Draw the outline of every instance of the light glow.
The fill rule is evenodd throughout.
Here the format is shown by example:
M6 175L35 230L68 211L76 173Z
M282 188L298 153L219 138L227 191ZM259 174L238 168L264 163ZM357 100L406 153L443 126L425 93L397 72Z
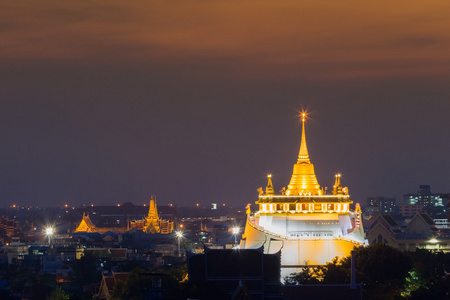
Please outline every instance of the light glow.
M302 122L305 122L306 116L306 112L302 112L301 116L302 118Z

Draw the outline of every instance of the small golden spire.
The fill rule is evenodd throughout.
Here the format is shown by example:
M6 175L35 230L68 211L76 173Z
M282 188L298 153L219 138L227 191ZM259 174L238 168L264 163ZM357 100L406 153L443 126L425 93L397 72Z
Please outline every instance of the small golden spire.
M299 152L298 161L297 163L310 163L310 161L306 143L305 129L305 125L306 113L304 112L302 112L302 132L301 143Z
M337 173L339 174L335 174L335 186L337 187L341 185L340 180L341 174Z
M340 180L341 176L341 174L339 173L337 174L335 174L335 183L333 191L334 196L335 195L342 195L343 193L343 192Z
M147 219L157 220L159 219L158 210L157 212L156 197L153 195L151 195L151 197L149 205L149 209Z
M271 195L275 194L272 182L272 175L270 174L266 177L268 177L268 183L266 189L266 193L267 195Z

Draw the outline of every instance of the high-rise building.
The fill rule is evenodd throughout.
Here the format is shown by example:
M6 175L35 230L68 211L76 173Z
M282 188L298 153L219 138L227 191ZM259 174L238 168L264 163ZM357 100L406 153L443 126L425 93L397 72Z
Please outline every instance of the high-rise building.
M305 133L305 113L302 117L303 126L300 149L297 161L294 165L291 179L287 187L282 189L280 194L276 194L272 182L272 177L268 175L268 182L265 192L260 188L260 194L256 203L259 207L254 213L247 207L247 220L240 247L246 249L256 249L264 246L264 253L276 253L281 251L281 271L283 276L299 271L301 267L307 266L322 265L332 261L335 256L342 257L349 255L354 246L367 245L361 220L361 211L358 203L354 212L349 208L352 203L348 192L348 188L341 185L341 174L336 174L332 194L328 194L320 187L308 154Z
M371 197L367 198L367 206L364 207L364 217L366 218L370 216L372 216L376 214L390 214L397 213L396 200L395 198L385 197Z
M428 213L432 218L447 218L447 213L448 199L443 197L439 194L435 194L431 192L431 185L420 185L418 193L414 194L413 193L403 194L403 201L405 205L422 205L424 211Z
M405 204L403 205L399 205L399 212L402 217L406 218L410 218L414 216L419 213L423 213L424 209L423 210L423 205L417 204Z

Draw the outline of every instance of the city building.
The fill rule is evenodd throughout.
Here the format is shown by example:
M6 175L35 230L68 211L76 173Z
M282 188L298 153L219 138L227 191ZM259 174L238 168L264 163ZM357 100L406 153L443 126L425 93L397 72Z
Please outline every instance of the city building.
M443 218L447 218L447 214L448 198L443 197L439 194L435 194L431 192L431 185L420 185L418 193L414 194L413 193L403 194L403 200L404 204L409 205L422 205L424 211L428 213L432 218L436 219Z
M405 225L401 226L391 215L378 215L374 220L368 231L367 236L370 245L379 243L388 244L401 250L415 250L416 248L432 250L437 250L446 252L450 252L450 236L439 231L439 230L431 217L426 213L417 213L414 217L407 221Z
M377 214L391 214L396 213L396 200L395 198L385 197L371 197L367 198L367 205L364 209L364 218L368 218Z
M197 286L200 295L196 295L195 299L268 299L279 300L283 299L281 295L280 266L280 253L268 254L264 253L262 247L257 249L211 249L206 246L203 254L196 254L188 253L188 275L189 281Z
M399 212L402 217L407 218L412 217L419 213L423 213L424 212L424 208L423 205L419 204L402 204L404 205L399 205Z
M126 281L128 278L130 274L129 272L112 272L112 275L108 276L105 276L105 274L102 274L102 281L101 281L98 294L94 295L93 299L104 300L110 299L113 295L113 291L117 281L121 279L122 283Z
M9 219L2 216L0 216L0 237L6 237L10 238L15 235L20 233L20 229L18 227L17 221L13 219Z
M240 245L240 249L256 249L263 247L265 253L276 253L281 251L281 271L283 276L299 271L301 267L310 266L324 265L335 257L349 256L354 246L367 245L361 220L361 211L358 203L355 210L349 209L352 202L348 192L348 188L341 185L341 174L336 175L332 194L327 194L318 182L307 149L305 133L305 114L303 114L303 123L300 149L297 162L293 168L293 173L287 189L283 188L280 195L275 194L271 176L268 176L268 182L266 190L259 189L258 210L253 213L248 205L247 210L247 219L245 229Z
M437 229L442 230L449 230L450 228L450 224L448 219L434 219L435 224Z

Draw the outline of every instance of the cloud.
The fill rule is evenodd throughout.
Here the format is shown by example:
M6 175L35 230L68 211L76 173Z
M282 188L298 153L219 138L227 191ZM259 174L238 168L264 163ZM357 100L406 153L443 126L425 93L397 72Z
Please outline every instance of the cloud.
M450 38L450 19L446 18L450 12L450 4L446 1L430 1L425 5L420 1L399 1L394 3L386 0L371 3L315 1L148 1L125 2L121 1L65 1L46 0L35 2L10 2L3 4L0 14L0 36L4 45L0 51L2 61L55 60L90 63L117 64L132 64L149 67L174 68L174 72L197 72L206 76L231 77L238 76L242 79L269 78L304 78L317 79L358 78L362 73L369 77L392 76L408 77L425 73L442 77L442 66L449 66Z

